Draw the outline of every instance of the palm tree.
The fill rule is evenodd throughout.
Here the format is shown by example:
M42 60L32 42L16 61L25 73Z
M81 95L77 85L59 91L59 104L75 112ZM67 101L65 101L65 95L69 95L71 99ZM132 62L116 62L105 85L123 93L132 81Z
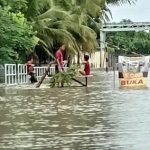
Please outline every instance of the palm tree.
M40 0L34 12L35 16L29 16L28 18L32 20L34 20L34 28L37 32L39 37L47 47L52 47L55 43L64 41L67 44L69 52L73 53L74 54L79 51L79 46L80 48L82 44L82 48L88 51L94 50L95 49L97 45L96 40L96 36L95 31L88 27L87 22L87 17L91 17L85 14L85 12L89 9L85 9L84 14L83 11L80 11L84 8L83 7L79 7L79 5L75 5L75 4L72 0L72 3L68 3L68 1L63 1L65 7L61 8L60 8L62 4L62 1L58 0L53 1L49 1L49 5L47 0L44 1L46 1L48 5L43 5L43 9L39 9L42 4L40 4ZM37 4L32 0L32 6L33 8L33 4ZM44 11L44 7L46 11L43 13L39 13ZM30 6L28 11L29 13L30 11ZM28 16L28 12L27 15Z
M65 42L68 48L68 53L73 54L79 52L81 47L85 51L92 52L92 50L96 49L97 46L96 35L95 31L91 28L90 24L94 24L91 26L96 28L99 29L99 24L92 18L103 18L103 16L108 19L108 17L106 13L104 13L110 11L107 7L108 4L119 4L127 2L132 2L128 0L72 0L37 0L27 0L28 2L28 10L26 14L27 18L33 22L34 29L37 31L37 34L41 42L44 46L45 49L52 48L55 43L64 42ZM133 3L136 0L132 0Z

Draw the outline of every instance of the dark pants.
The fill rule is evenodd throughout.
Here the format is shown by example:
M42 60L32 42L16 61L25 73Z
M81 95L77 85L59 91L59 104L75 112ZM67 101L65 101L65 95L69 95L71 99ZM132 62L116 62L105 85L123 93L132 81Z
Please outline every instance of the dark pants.
M59 69L57 64L55 67L55 72L56 74L59 73Z
M33 83L38 82L36 77L34 73L32 72L31 72L28 74L32 77L30 79L31 83Z
M60 72L57 64L55 67L55 73L59 73ZM64 68L61 69L64 71Z

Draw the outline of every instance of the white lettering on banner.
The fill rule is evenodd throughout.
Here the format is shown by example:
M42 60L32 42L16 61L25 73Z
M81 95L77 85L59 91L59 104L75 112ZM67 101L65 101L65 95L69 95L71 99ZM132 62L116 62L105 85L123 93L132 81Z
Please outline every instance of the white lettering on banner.
M124 78L129 79L135 78L139 78L143 77L143 73L124 73L123 76Z
M144 85L145 83L146 82L144 78L143 79L141 78L139 79L132 79L126 80L128 79L122 79L120 82L121 86L133 86L140 85Z

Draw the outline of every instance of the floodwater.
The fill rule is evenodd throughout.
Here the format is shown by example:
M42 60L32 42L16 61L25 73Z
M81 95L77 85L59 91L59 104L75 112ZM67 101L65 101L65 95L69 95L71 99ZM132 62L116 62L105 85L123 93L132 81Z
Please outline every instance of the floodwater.
M98 71L93 73L94 75L90 82L88 87L52 88L54 89L46 88L35 89L21 88L0 88L0 150L150 150L150 141L149 143L150 135L150 89L138 90L119 90L116 77L114 85L113 71L108 73Z

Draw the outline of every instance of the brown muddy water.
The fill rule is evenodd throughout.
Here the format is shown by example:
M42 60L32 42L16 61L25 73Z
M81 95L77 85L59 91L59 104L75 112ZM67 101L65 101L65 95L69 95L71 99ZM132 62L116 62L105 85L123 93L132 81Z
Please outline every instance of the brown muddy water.
M83 87L55 88L51 89L46 87L38 89L32 88L18 88L14 87L0 88L0 150L150 150L150 89L140 90L120 90L118 87L117 78L114 87L113 76L113 72L106 73L104 72L97 71L93 73L94 75L90 82L88 87Z

